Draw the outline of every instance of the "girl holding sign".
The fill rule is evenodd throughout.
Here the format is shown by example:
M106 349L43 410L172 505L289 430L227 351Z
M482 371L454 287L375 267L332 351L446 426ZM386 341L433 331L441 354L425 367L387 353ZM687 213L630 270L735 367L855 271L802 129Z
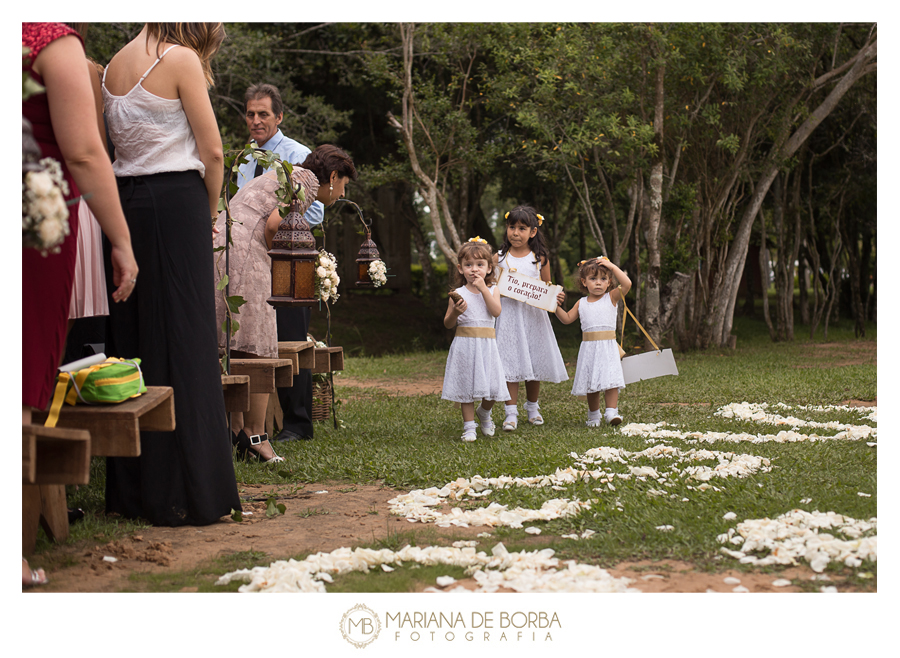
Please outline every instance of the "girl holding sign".
M589 410L587 424L590 428L601 424L600 393L604 392L606 410L604 414L605 421L614 426L623 422L617 408L619 389L625 387L620 353L615 338L617 318L617 304L631 288L632 283L627 275L604 256L579 263L579 289L588 295L578 300L568 313L558 306L556 314L562 323L569 324L580 317L583 336L583 340L580 347L572 391L572 395L587 397ZM621 285L614 288L613 274Z
M461 286L451 292L443 325L449 329L456 327L456 333L449 351L443 383L442 399L460 402L464 421L461 441L472 442L476 440L476 413L483 435L493 436L495 427L490 414L495 401L510 399L495 336L495 318L501 314L501 305L497 287L491 247L485 240L475 236L463 245L457 255L457 282ZM478 409L474 408L474 399L482 399Z
M517 429L519 382L525 380L527 400L525 404L529 423L542 426L544 420L539 412L538 400L541 380L556 383L569 379L546 311L507 297L501 297L502 312L497 321L497 343L507 382L509 399L505 406L504 431L511 431ZM521 205L506 214L506 235L498 255L494 257L497 265L543 281L550 281L549 253L540 230L543 219L531 206ZM564 302L565 295L561 291L557 297L559 305Z

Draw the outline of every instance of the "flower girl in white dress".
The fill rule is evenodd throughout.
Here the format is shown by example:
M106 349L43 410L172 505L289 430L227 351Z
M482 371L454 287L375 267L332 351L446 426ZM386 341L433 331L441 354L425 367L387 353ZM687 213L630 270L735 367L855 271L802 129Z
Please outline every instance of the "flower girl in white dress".
M542 425L544 421L538 405L541 381L558 383L569 379L550 321L548 312L515 299L502 297L503 314L497 319L497 341L507 380L510 401L505 404L505 419L502 427L506 432L517 429L519 383L525 380L526 398L525 407L529 424ZM542 281L549 281L551 277L548 252L540 229L543 219L531 206L521 205L505 214L506 228L505 240L496 258L496 265ZM564 292L558 294L558 304L564 303Z
M491 417L491 410L495 401L505 401L510 398L494 332L495 319L501 312L499 293L495 283L495 271L490 244L478 237L471 239L460 248L457 257L457 283L463 284L451 293L443 325L449 329L456 327L456 332L448 355L443 383L442 399L460 402L464 422L462 440L469 443L476 440L476 414L484 436L493 436L495 427ZM474 404L475 399L482 399L477 411Z
M600 393L604 392L606 410L603 417L610 425L619 425L623 420L618 411L619 389L625 387L620 355L615 336L617 317L617 304L631 288L632 282L625 273L605 257L601 257L579 262L579 289L588 295L578 300L568 313L558 306L556 314L562 323L569 324L580 317L583 334L573 384L572 395L587 397L589 410L587 423L589 427L601 425ZM613 274L620 284L614 288Z

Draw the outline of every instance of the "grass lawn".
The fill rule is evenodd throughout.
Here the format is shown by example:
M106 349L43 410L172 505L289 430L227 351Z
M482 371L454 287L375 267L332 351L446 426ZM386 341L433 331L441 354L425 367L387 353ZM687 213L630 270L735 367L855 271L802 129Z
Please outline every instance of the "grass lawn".
M492 529L492 536L510 551L552 548L557 557L606 568L622 561L674 559L688 561L701 570L778 571L779 566L747 564L720 549L740 550L740 545L722 540L743 521L774 519L793 510L832 512L860 521L877 517L876 435L856 440L837 438L846 426L877 426L867 409L833 409L849 400L876 400L875 327L864 341L854 339L849 323L831 328L828 344L799 339L789 344L771 344L761 322L737 318L738 349L675 354L680 374L629 385L620 397L621 427L586 428L586 403L570 395L570 383L543 385L540 400L546 425L532 428L521 415L517 432L500 432L501 412L495 409L496 435L467 445L459 441L462 420L458 408L436 395L393 395L367 382L440 378L447 349L368 356L362 343L335 379L340 427L325 422L317 424L315 440L277 445L286 462L278 467L237 464L239 483L285 485L308 482L380 483L406 491L440 488L457 480L494 479L487 496L466 497L452 504L474 512L494 502L510 509L538 510L552 499L590 503L573 514ZM122 536L141 526L103 520L103 461L95 460L91 484L70 495L70 503L94 512L89 524L73 526L73 539ZM370 591L408 591L409 570L403 575L379 573L377 579L358 575L336 578L329 591ZM871 559L850 567L834 559L825 567L866 592L877 589L877 565ZM724 417L721 408L743 402L768 405L765 419ZM554 322L571 377L579 341ZM362 546L397 549L417 541L415 533ZM779 431L792 430L818 440L773 441ZM544 477L543 487L495 479ZM413 579L436 577L425 568ZM525 531L530 525L541 530L539 538ZM565 473L582 473L581 477L565 482ZM353 387L341 384L342 378L355 380ZM604 460L610 449L619 457ZM40 538L38 552L49 548ZM662 457L647 449L664 449Z

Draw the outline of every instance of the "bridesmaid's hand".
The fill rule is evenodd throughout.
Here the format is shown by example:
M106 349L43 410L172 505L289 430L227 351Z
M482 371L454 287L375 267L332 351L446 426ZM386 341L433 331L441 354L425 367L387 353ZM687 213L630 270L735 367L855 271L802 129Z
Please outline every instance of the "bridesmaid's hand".
M116 303L128 300L137 282L138 268L129 242L127 247L115 246L112 247L111 257L113 268L113 283L117 288L112 295L113 299Z

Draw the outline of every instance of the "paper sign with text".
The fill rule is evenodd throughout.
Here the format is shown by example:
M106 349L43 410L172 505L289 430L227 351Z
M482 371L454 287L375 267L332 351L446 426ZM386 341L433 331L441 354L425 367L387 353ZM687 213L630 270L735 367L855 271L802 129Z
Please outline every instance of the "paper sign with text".
M501 296L509 297L552 313L557 309L557 296L563 287L559 285L552 285L534 278L522 275L514 270L499 268L501 272L498 283Z

